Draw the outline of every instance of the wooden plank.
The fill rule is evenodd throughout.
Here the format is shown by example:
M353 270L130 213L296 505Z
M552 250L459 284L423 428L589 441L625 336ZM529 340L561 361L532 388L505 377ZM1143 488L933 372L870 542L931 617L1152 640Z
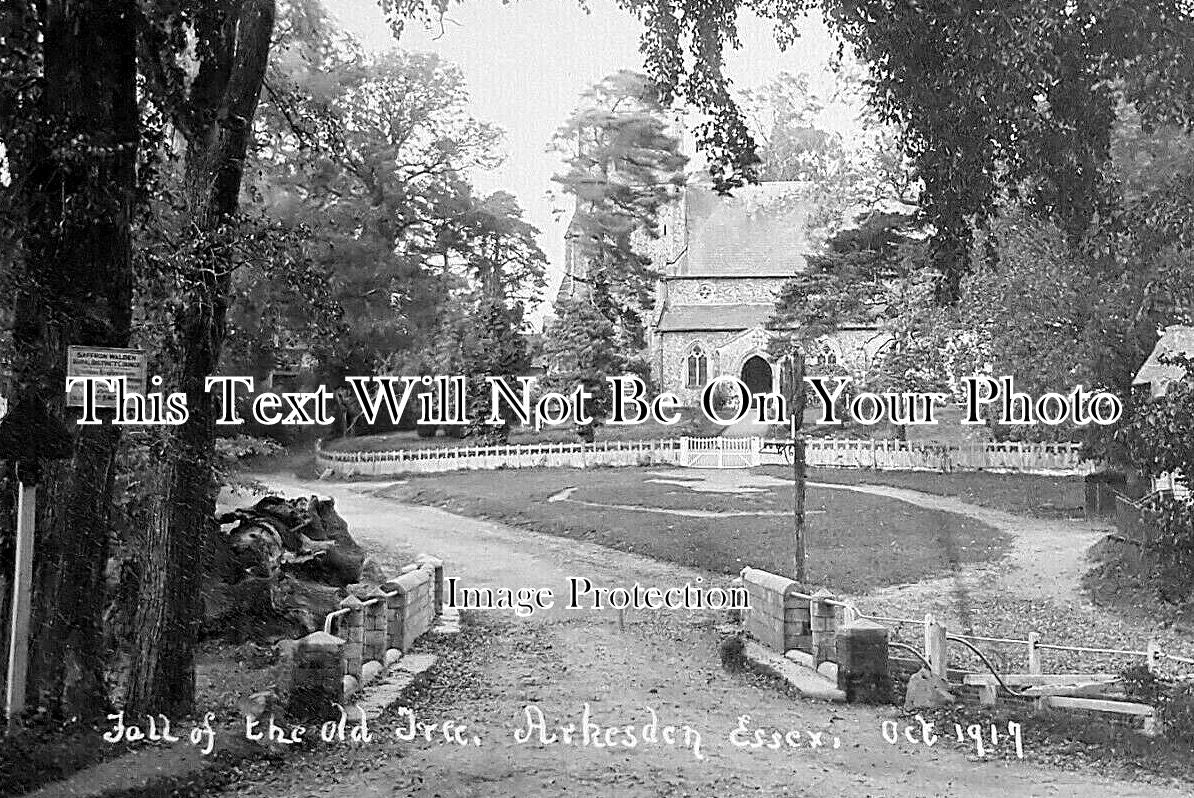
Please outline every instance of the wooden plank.
M1144 704L1106 700L1059 696L1046 696L1039 699L1049 708L1063 708L1147 717L1152 717L1156 714L1154 707Z
M1062 685L1097 682L1112 682L1117 681L1119 677L1111 674L1074 674L1001 674L1002 681L1009 686ZM968 674L964 680L964 684L975 685L997 684L996 677L991 674Z

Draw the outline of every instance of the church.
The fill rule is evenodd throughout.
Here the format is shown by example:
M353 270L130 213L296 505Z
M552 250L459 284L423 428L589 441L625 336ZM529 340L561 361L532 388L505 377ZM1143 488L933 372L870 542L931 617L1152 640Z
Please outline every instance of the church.
M720 196L708 186L690 183L660 216L660 237L642 243L659 275L650 319L647 354L655 387L676 394L685 405L694 406L705 384L719 375L737 376L754 392L779 392L781 367L767 351L775 332L767 329L779 290L804 268L811 245L807 234L810 210L805 184L796 182L766 182L736 189L731 196ZM860 325L845 328L821 340L817 351L809 354L809 371L864 375L872 370L891 338L876 326ZM562 296L578 290L585 267L577 247L568 241Z

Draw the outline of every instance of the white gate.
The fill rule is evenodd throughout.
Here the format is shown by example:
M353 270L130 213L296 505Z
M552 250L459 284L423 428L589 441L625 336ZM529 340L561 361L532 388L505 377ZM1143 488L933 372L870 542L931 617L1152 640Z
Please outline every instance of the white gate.
M695 438L683 437L681 441L679 464L684 467L703 468L749 468L759 465L759 457L762 441L759 437L721 438Z

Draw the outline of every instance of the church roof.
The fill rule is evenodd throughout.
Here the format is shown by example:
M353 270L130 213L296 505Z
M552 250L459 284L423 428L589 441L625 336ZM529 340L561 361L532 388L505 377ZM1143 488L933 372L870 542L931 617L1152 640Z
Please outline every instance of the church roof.
M735 189L732 196L720 196L707 187L689 186L685 191L685 222L687 230L687 248L675 271L675 276L792 276L803 269L809 245L806 229L810 208L804 182L772 181Z
M710 331L738 331L762 327L766 328L775 310L775 304L737 304L733 305L701 304L697 305L675 305L664 308L654 329L659 332ZM865 323L844 324L838 329L877 332L881 329L877 324Z
M722 331L745 330L760 326L764 326L775 310L774 304L755 304L713 305L682 305L670 306L663 311L656 328L660 332L695 331Z

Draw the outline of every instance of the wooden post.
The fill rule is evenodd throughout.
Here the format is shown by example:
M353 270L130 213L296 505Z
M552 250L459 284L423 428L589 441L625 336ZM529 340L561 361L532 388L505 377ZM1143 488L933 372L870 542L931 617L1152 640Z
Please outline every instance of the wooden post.
M34 537L35 532L36 500L37 487L35 481L28 484L22 479L19 488L11 622L9 632L9 642L5 711L9 730L15 726L24 709L27 674Z
M1146 666L1151 673L1156 674L1160 669L1162 657L1161 649L1159 643L1155 640L1150 640L1147 645L1147 664Z
M1040 640L1040 636L1038 632L1033 631L1028 633L1028 672L1031 674L1043 674L1040 650L1038 647Z
M946 637L947 631L945 626L937 623L932 614L925 614L925 655L933 673L943 677L946 675L947 663L947 642Z
M791 392L791 400L789 404L791 416L791 436L793 469L794 531L794 558L792 578L803 586L806 581L805 516L806 455L804 442L800 434L805 406L805 392L803 387L805 372L803 353L798 350L791 355L791 359L785 366L790 369L789 388Z

